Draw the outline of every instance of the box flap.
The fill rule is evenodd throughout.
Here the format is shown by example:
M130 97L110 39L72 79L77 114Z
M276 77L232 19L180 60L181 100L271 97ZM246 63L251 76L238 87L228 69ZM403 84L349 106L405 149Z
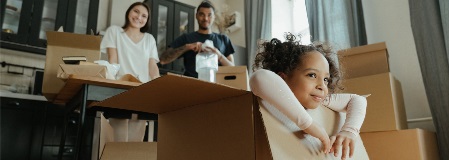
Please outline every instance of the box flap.
M343 50L337 51L343 56L348 56L363 53L376 51L381 50L385 50L387 47L385 43L386 42L379 42L381 43L377 43L361 46L355 47Z
M305 133L301 130L292 122L286 125L277 118L281 112L270 109L270 111L264 107L264 102L261 102L260 110L267 134L270 148L271 148L272 155L274 160L295 159L301 158L302 159L340 159L340 157L334 157L333 154L326 154L320 151L321 143L318 139ZM335 135L341 127L345 119L345 115L331 110L329 108L321 106L312 110L308 110L308 112L315 122L324 128L329 135ZM347 159L369 159L362 141L359 136L356 139L354 156ZM341 150L339 154L341 156Z
M223 85L204 81L194 78L176 75L165 75L122 93L95 104L97 106L107 107L152 113L156 113L158 114L176 110L194 105L212 102L229 97L239 96L250 93L250 92L233 88Z
M157 160L157 143L155 142L110 142L106 144L103 154L101 158L103 160Z
M90 50L100 50L101 38L100 36L86 35L82 34L78 34L63 32L51 31L46 31L48 47L49 46L62 46L72 48L80 48ZM81 55L76 55L79 56L83 56Z
M98 158L101 159L106 143L110 142L114 142L114 132L112 127L107 120L103 115L104 114L101 114L100 121L100 130L99 147L99 151Z

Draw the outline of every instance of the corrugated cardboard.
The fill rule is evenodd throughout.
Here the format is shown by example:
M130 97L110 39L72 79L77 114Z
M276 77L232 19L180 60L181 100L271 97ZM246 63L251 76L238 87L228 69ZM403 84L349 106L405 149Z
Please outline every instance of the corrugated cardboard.
M363 140L370 159L375 160L438 160L439 158L436 136L435 133L427 131L420 129L410 129L406 130L390 131L378 132L360 133Z
M248 72L246 66L219 66L218 70L216 74L216 82L222 84L245 90L249 90L249 83Z
M74 74L75 75L87 76L91 77L106 78L107 69L106 66L94 64L82 65L64 64L60 64L60 68L58 69L57 76L59 79L63 79L63 80L67 79L70 75Z
M60 66L58 65L63 64L62 57L65 56L85 56L88 62L92 62L100 59L100 49L101 37L99 36L86 35L62 32L48 31L47 34L47 46L45 67L44 74L42 92L48 101L52 101L60 90L64 85L64 81L60 80L57 76L57 72Z
M257 99L251 92L234 88L219 84L206 82L193 78L174 75L166 75L95 104L99 106L145 112L158 114L158 138L157 155L159 160L172 160L176 159L191 160L213 159L218 160L283 159L300 159L305 156L314 159L334 159L335 157L318 152L321 143L312 137L283 129L284 125L276 125L271 115L259 110ZM330 125L339 124L343 117L318 114L315 118L317 122ZM360 140L353 159L367 159L367 154ZM287 136L292 139L284 142L280 139ZM326 128L329 134L337 131ZM276 144L281 144L285 148L279 149Z
M392 130L396 130L407 129L406 116L403 98L402 91L400 83L392 74L388 72L388 73L377 74L375 75L367 76L344 80L343 84L345 88L345 92L358 94L363 95L371 94L367 99L368 103L366 115L365 120L361 129L361 132L386 131Z
M356 47L340 51L337 53L343 56L342 62L345 73L344 75L347 79L377 74L389 72L388 54L387 49L385 42L373 44L362 46Z
M114 130L103 115L101 115L100 134L100 142L98 158L102 160L122 160L126 159L139 160L157 160L157 142L116 142L114 134Z

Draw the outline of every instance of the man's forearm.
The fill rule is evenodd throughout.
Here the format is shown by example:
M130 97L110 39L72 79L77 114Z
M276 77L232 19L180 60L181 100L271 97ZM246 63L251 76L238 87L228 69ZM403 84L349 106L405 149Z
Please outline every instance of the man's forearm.
M160 57L160 63L163 64L167 64L173 61L180 56L185 52L186 52L186 50L185 46L182 46L175 49L171 48L169 48L165 51L164 51Z

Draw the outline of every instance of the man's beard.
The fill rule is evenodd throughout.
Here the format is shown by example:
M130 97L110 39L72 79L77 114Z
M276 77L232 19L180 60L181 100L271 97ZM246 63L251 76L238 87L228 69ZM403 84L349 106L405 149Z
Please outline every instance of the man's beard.
M210 28L208 27L201 27L200 25L199 29L202 30L208 30Z

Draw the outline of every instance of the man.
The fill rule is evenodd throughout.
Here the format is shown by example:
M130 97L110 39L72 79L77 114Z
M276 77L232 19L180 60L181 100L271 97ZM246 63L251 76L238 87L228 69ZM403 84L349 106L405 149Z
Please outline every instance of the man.
M196 55L197 53L202 52L202 44L208 39L213 41L215 47L208 47L205 49L209 50L218 56L219 65L226 66L234 66L234 60L233 56L234 50L233 46L230 40L227 36L212 32L212 25L214 21L215 17L215 10L213 6L208 1L204 1L198 6L197 10L196 17L199 27L198 31L183 35L174 40L168 48L160 57L160 64L167 64L173 61L182 55L184 59L185 72L184 75L197 78L199 74L195 71Z

